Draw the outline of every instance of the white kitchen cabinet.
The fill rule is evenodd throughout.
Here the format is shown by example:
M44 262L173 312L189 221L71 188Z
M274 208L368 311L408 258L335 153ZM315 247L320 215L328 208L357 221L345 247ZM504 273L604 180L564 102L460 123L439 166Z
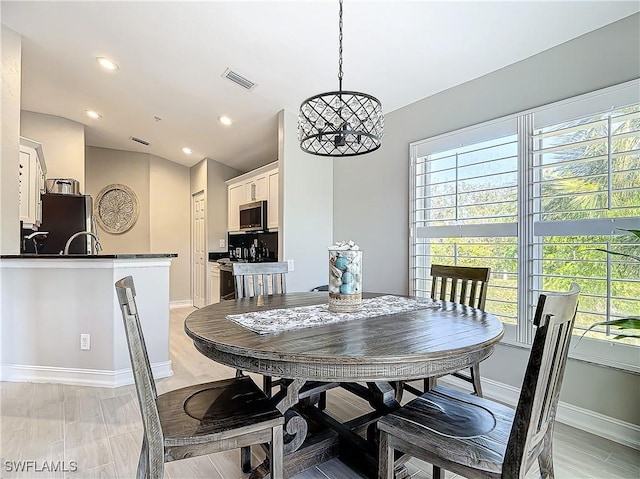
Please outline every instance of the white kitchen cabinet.
M245 196L246 202L251 202L256 201L267 200L269 193L269 189L268 179L266 174L262 174L253 178L249 181L245 182Z
M278 214L279 202L279 174L278 169L269 173L267 178L268 182L267 225L269 229L277 229L279 220Z
M245 196L245 187L244 183L228 184L228 231L239 231L239 206L244 203L246 203Z
M20 219L23 223L23 227L28 228L36 228L41 225L42 215L42 209L41 194L45 193L46 164L45 163L41 145L33 140L21 137L20 142L19 175L19 205Z
M220 301L220 273L219 264L216 262L209 262L210 284L210 292L208 304L219 303Z
M267 201L267 227L275 230L278 226L278 163L274 162L232 179L226 181L228 189L228 231L234 232L239 230L239 206L246 203L265 200Z

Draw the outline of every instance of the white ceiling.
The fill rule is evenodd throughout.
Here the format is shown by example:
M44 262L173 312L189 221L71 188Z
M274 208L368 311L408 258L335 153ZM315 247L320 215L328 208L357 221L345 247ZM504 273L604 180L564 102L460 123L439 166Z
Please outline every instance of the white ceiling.
M88 2L14 2L1 0L1 22L23 35L23 62L22 109L59 116L85 124L87 145L146 152L189 166L207 157L245 171L277 159L277 112L283 108L295 112L304 98L337 88L338 0L324 1ZM513 63L639 11L640 1L502 1L370 1L344 0L344 88L373 94L382 101L385 113ZM228 67L258 84L252 91L246 91L221 76ZM94 60L99 56L111 57L121 68L115 73L104 72ZM229 115L235 123L226 128L216 121L220 115ZM104 118L92 121L84 113L88 109L100 112ZM147 148L130 140L131 135L151 142ZM180 148L190 146L195 153L186 157Z

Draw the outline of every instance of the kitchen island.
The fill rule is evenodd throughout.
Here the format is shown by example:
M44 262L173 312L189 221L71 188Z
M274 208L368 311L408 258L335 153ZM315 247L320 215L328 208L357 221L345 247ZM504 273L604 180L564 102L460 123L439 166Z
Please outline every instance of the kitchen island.
M114 287L115 281L127 275L134 276L140 319L155 378L167 377L172 374L169 352L169 269L175 254L143 254L84 255L0 255L0 332L2 381L33 381L108 387L116 387L133 382L122 318ZM81 335L89 335L89 349L81 349Z

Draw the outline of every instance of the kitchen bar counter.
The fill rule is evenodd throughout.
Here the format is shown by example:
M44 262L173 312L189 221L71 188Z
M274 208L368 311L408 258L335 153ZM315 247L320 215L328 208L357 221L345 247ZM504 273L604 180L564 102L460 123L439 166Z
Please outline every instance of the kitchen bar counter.
M5 255L0 257L0 308L2 357L2 381L17 381L51 382L106 387L115 387L132 383L131 368L121 312L115 293L114 282L130 274L134 278L137 294L136 298L150 361L156 378L172 375L169 353L169 271L174 254L143 254L83 255ZM90 335L90 349L81 349L81 335Z

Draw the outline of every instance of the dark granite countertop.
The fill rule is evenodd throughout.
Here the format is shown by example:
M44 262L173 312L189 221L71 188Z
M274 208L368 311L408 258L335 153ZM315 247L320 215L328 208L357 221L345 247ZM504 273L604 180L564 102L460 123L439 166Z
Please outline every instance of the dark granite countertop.
M39 255L33 254L4 255L0 255L0 259L78 259L82 260L89 259L134 259L173 258L179 256L175 253L121 253L117 254L107 254L91 255L75 254L63 255L43 254Z
M227 252L209 252L208 255L208 261L211 262L215 262L219 260L220 259L229 258L229 253Z

